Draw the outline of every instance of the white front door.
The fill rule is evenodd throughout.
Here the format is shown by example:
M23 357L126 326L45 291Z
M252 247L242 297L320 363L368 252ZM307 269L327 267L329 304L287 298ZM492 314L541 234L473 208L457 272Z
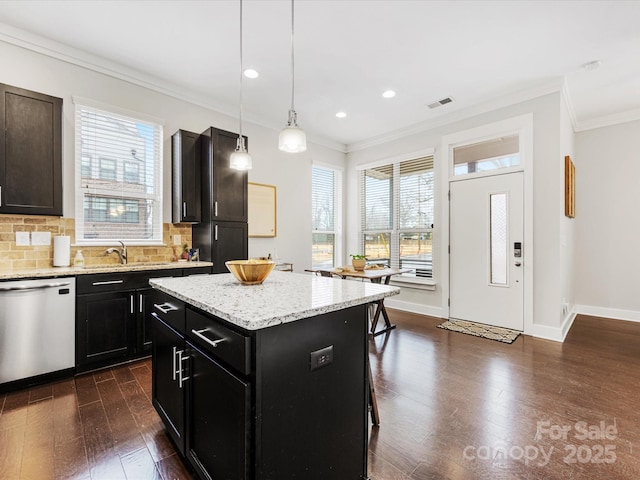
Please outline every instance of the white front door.
M472 178L450 182L450 303L449 318L466 320L523 331L524 315L524 246L523 207L523 172Z

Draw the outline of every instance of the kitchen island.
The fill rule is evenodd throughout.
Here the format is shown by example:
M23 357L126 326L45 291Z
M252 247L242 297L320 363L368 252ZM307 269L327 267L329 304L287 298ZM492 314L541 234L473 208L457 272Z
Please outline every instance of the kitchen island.
M154 279L149 282L157 291L154 301L153 402L176 446L201 478L279 480L297 479L356 480L367 478L368 406L367 364L368 344L367 305L400 292L395 287L284 272L273 272L262 285L242 286L230 274Z

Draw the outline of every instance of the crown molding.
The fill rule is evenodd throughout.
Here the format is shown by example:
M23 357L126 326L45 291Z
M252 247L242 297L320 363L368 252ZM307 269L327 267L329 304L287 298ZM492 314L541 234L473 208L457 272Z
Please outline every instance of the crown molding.
M604 116L602 116L587 120L578 122L578 123L574 131L579 132L626 123L634 121L640 120L640 108L638 108Z

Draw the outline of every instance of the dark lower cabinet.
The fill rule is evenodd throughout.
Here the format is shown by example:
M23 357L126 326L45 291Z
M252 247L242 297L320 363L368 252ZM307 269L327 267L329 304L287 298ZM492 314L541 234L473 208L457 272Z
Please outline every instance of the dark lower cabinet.
M76 316L76 367L79 372L106 366L133 358L150 354L153 341L153 329L150 321L154 303L153 294L154 290L149 287L149 278L211 273L211 267L195 267L182 269L171 269L137 272L122 272L81 275L77 277Z
M132 292L110 292L77 296L77 339L81 340L76 342L76 365L101 364L126 358L133 353L133 345L132 341L135 337L135 314L133 308L135 300Z
M187 342L189 361L189 376L187 392L187 422L188 426L186 440L187 457L202 478L238 480L249 479L250 421L250 386L214 360Z
M224 262L231 260L246 259L248 255L248 224L241 222L212 222L207 225L203 223L195 225L192 228L194 245L200 249L200 258L205 261L209 261L213 262L213 273L229 273Z

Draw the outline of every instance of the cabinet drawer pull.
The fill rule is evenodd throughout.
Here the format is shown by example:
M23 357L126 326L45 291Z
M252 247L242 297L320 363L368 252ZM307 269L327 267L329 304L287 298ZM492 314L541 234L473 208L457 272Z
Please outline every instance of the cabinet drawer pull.
M223 338L216 340L212 340L203 335L202 333L207 331L206 327L205 329L198 330L192 329L191 332L201 339L206 342L213 347L217 347L219 343L220 343L226 340Z
M105 281L93 282L92 284L93 286L108 285L120 284L124 283L124 280L120 279L122 280L115 280Z
M179 308L167 302L166 302L162 304L155 304L154 302L154 308L155 308L159 310L164 314L165 314L171 311L175 311L179 310Z
M183 202L183 217L186 217L187 215L187 202Z

